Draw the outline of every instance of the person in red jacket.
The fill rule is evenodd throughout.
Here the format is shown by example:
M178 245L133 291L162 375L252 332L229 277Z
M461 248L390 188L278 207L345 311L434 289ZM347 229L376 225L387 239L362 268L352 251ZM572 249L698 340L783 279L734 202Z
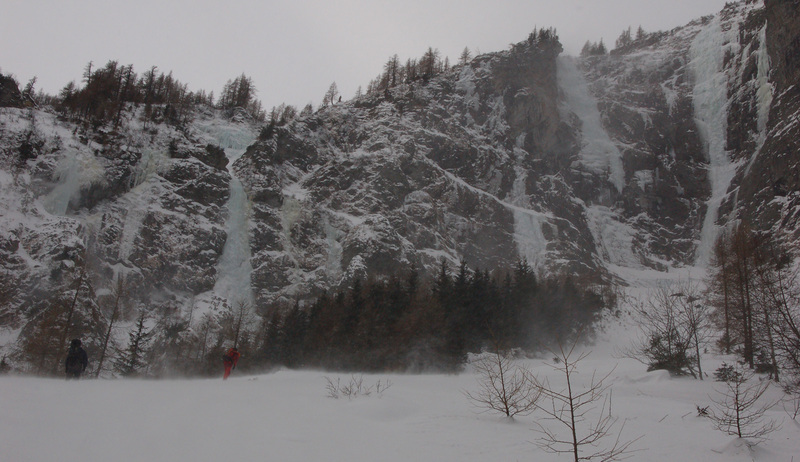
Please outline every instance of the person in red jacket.
M224 373L223 380L225 380L230 376L231 370L235 368L241 355L236 347L234 347L229 349L225 355L223 355Z

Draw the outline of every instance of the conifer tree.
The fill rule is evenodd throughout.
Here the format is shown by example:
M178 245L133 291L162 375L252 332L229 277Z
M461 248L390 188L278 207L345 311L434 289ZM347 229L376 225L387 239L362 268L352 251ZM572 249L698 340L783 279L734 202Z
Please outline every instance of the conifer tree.
M619 49L631 44L633 41L631 34L631 27L626 28L617 39L615 44L615 48Z
M461 65L465 65L471 61L472 57L471 53L468 47L465 47L461 54L459 58L459 64Z
M439 61L439 52L431 47L429 47L419 62L419 75L426 82L436 75L438 71Z
M308 325L308 317L297 300L294 305L285 316L283 323L283 341L281 347L283 355L283 363L289 367L300 367L303 363L302 353L303 354Z

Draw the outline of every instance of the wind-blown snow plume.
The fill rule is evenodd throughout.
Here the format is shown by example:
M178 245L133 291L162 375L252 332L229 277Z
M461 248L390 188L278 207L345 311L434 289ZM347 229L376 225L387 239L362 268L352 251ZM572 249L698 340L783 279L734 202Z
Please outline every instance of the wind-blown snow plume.
M69 149L59 163L55 171L56 185L43 202L47 211L55 215L62 216L66 215L70 203L79 193L82 188L95 181L102 181L103 175L103 170L92 155L85 155L81 152L73 149Z

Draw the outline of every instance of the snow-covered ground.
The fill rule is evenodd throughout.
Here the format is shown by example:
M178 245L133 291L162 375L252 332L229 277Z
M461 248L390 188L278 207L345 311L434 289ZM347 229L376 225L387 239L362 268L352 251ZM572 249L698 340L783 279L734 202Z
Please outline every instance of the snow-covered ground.
M462 394L466 390L477 391L476 374L470 371L455 375L363 375L364 385L392 382L383 393L349 399L328 397L326 378L349 383L351 375L308 371L283 371L255 376L234 375L228 380L87 380L78 382L11 376L0 376L0 460L10 462L81 461L331 461L355 462L400 461L568 461L569 456L546 453L538 447L537 422L557 429L556 423L544 420L541 412L512 420L480 411ZM639 363L595 352L580 364L577 379L583 386L595 371L601 375L615 368L611 380L612 414L624 425L622 440L640 438L633 446L632 460L655 461L790 461L800 458L800 425L789 417L780 404L769 411L769 417L783 422L782 428L772 434L771 439L751 449L743 442L715 430L708 419L697 416L695 405L709 406L719 383L671 377L663 371L647 373ZM541 378L547 377L554 386L563 382L543 359L526 361ZM706 368L713 371L721 358L707 358ZM770 399L778 399L781 394L777 387L767 392Z

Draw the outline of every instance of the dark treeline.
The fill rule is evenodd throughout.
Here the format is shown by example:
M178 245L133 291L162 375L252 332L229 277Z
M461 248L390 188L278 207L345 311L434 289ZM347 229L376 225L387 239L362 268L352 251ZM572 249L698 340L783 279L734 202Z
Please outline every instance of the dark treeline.
M438 49L430 47L420 58L410 58L403 62L396 53L386 61L380 74L370 81L365 92L359 87L354 97L355 101L365 97L379 97L388 95L390 89L403 85L427 85L432 79L460 66L467 65L473 58L472 52L465 47L455 65L451 65L448 57L442 57ZM260 140L268 140L274 136L276 128L285 125L298 117L305 117L311 115L314 111L313 105L309 103L301 111L293 106L284 104L272 108L267 118L267 124L261 129ZM555 28L543 28L534 30L525 41L510 45L513 51L552 43L559 41ZM343 100L334 81L326 92L318 109L322 110L334 106Z
M595 289L580 286L570 277L550 277L539 281L527 263L521 262L510 272L470 271L464 263L452 275L446 263L442 263L437 274L428 283L422 283L418 272L413 267L403 276L381 281L355 281L351 288L323 295L305 308L297 304L287 309L274 308L262 321L260 333L251 337L261 343L241 345L249 353L252 368L282 365L290 367L316 367L340 370L458 370L471 352L479 352L491 345L534 351L566 338L591 321L601 308L613 301Z
M133 65L123 65L112 59L102 67L97 67L90 61L84 69L81 82L70 81L56 96L34 91L35 76L26 86L21 96L26 105L50 106L70 120L95 128L109 125L115 128L119 126L126 111L144 105L144 111L140 118L146 123L164 123L181 127L190 122L195 107L202 105L227 110L242 108L256 121L269 123L262 132L262 139L270 138L275 127L285 124L297 117L311 114L314 108L310 103L301 110L289 105L283 104L267 112L256 97L257 90L251 78L243 74L227 82L216 99L214 93L201 90L189 91L188 85L173 77L172 72L163 73L155 65L140 74L134 71ZM385 63L383 72L368 84L366 95L381 94L398 85L419 83L426 84L433 78L448 71L453 67L447 57L442 58L438 50L431 47L418 59L410 58L403 63L395 54ZM512 50L559 41L556 30L552 28L534 29L525 41L512 45ZM326 93L320 108L333 105L342 100L334 82ZM456 65L467 65L473 57L469 49L465 47ZM359 86L356 99L364 96Z
M431 79L450 70L451 65L447 57L442 59L439 50L430 47L419 59L410 58L403 63L396 54L389 58L384 65L383 72L370 82L366 90L366 95L379 94L399 85L404 84L411 84L417 82L427 83ZM555 28L544 28L534 30L525 41L512 45L512 48L527 47L559 40ZM470 62L473 57L469 49L465 48L459 58L457 65L462 66Z
M248 303L214 299L211 306L184 306L174 299L146 305L128 293L126 280L120 278L110 292L99 295L93 291L91 279L81 267L64 275L64 290L56 300L41 301L37 313L21 332L19 346L10 358L12 367L19 372L46 375L62 375L63 353L71 338L81 338L90 358L90 377L122 377L213 376L221 373L223 352L236 345L242 354L239 371L261 372L282 366L294 368L308 367L347 371L457 371L471 353L497 347L535 352L571 337L594 319L601 309L616 302L607 288L585 285L568 276L537 278L528 264L522 261L509 271L469 270L465 264L452 270L443 262L435 274L424 277L413 267L384 280L354 280L349 288L325 293L310 302L255 307Z
M640 24L634 35L631 26L621 32L620 36L616 39L614 52L618 52L623 51L627 48L633 46L649 45L663 38L667 33L662 31L646 33ZM582 57L601 56L609 53L608 49L601 38L599 42L592 42L587 40L581 50L580 55Z
M189 122L194 108L200 104L227 110L242 108L257 120L263 120L266 116L257 97L252 79L243 74L227 82L216 103L213 92L207 93L203 90L189 91L188 85L173 77L172 72L161 73L155 65L139 75L135 72L132 65L121 65L116 61L110 61L104 66L96 69L90 61L84 70L81 85L71 81L56 96L38 95L39 102L53 107L67 118L79 123L89 124L96 128L105 125L117 127L128 109L144 106L143 119L145 123L165 123L181 127Z

